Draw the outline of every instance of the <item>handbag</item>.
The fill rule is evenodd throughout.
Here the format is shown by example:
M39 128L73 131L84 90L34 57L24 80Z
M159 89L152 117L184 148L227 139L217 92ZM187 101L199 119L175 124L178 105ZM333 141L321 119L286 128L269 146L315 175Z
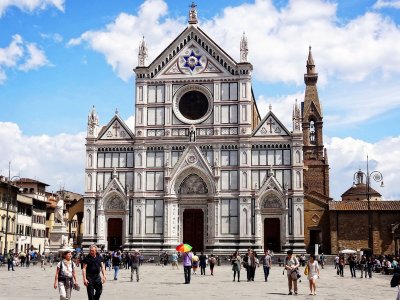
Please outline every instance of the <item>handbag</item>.
M293 270L291 273L291 276L292 280L298 280L301 276L297 270Z
M304 275L306 275L307 276L309 272L309 265L307 264L304 271Z

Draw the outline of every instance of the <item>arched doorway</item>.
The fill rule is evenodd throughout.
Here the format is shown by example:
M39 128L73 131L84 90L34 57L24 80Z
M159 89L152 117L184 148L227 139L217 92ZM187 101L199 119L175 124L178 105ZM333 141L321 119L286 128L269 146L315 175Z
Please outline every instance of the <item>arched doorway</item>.
M264 249L267 249L272 250L275 252L279 252L281 251L280 238L280 219L278 218L267 218L265 219L264 220Z
M193 247L193 251L199 252L204 250L204 212L200 209L185 209L183 213L183 242L189 244Z
M108 219L107 228L108 228L107 232L108 232L107 236L108 250L115 250L119 249L122 244L122 233L123 223L121 218L110 218Z

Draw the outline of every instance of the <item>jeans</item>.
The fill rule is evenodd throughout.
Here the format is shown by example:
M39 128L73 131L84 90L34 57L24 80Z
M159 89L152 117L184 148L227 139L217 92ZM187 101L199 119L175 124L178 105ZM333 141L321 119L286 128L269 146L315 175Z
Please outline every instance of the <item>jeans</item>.
M270 268L269 266L263 266L264 273L265 279L266 282L268 279Z
M364 272L365 274L365 279L367 276L367 272L366 265L360 265L361 273L361 277L362 279Z
M204 266L200 266L201 270L201 275L207 275L205 274L206 270L205 272L206 267Z
M356 277L355 266L355 264L350 264L349 267L350 265L350 269L351 275L352 277Z
M136 265L132 265L131 268L131 281L133 281L133 275L136 270L136 280L138 283L139 279L139 267L138 265L134 266Z
M238 283L240 280L240 270L236 271L234 271L233 280L234 282L235 280L236 275L237 273Z
M247 269L247 280L250 281L254 281L255 273L255 269L256 269L255 267L247 266L246 271Z
M7 261L8 265L8 270L9 272L11 267L12 271L14 271L14 268L12 259L8 259Z
M87 290L88 300L99 300L102 292L102 284L100 275L97 275L93 276L87 275L88 284L87 286Z
M114 280L117 280L118 278L119 270L119 266L114 266L114 272L115 270L114 275Z
M339 266L339 273L338 276L339 274L342 278L344 276L343 272L344 266L339 264L338 268Z
M184 266L184 272L185 280L185 284L189 284L191 279L191 266Z

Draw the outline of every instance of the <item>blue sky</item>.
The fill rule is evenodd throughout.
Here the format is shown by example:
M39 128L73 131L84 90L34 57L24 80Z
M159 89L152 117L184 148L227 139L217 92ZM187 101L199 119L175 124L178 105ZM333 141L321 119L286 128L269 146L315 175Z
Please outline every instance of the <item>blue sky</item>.
M0 173L8 174L8 161L12 161L12 175L36 178L51 184L49 189L56 190L61 185L70 190L83 192L84 144L87 115L92 105L96 106L101 124L106 125L118 107L119 115L132 125L134 107L134 78L132 70L137 65L137 45L144 35L149 47L149 63L186 27L188 7L192 2L152 0L145 1L11 0L0 5ZM302 0L290 1L258 1L220 0L216 1L197 1L200 27L234 58L238 60L240 35L245 31L249 41L249 59L254 65L253 87L262 116L266 113L271 102L275 114L291 129L291 109L295 99L302 100L304 89L303 77L308 48L311 44L319 76L318 90L324 113L324 130L331 168L331 195L336 199L351 185L354 172L359 168L365 169L366 154L371 158L371 166L383 173L386 187L379 191L388 199L400 199L395 177L400 170L400 127L398 120L400 113L400 43L400 0L342 1Z

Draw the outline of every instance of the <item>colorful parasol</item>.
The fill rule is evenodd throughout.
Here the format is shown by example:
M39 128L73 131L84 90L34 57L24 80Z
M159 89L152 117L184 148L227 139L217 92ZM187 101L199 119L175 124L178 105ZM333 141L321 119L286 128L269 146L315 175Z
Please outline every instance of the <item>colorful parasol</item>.
M187 252L191 250L192 249L192 245L191 247L190 245L185 243L183 243L179 244L176 248L176 250L179 252Z

